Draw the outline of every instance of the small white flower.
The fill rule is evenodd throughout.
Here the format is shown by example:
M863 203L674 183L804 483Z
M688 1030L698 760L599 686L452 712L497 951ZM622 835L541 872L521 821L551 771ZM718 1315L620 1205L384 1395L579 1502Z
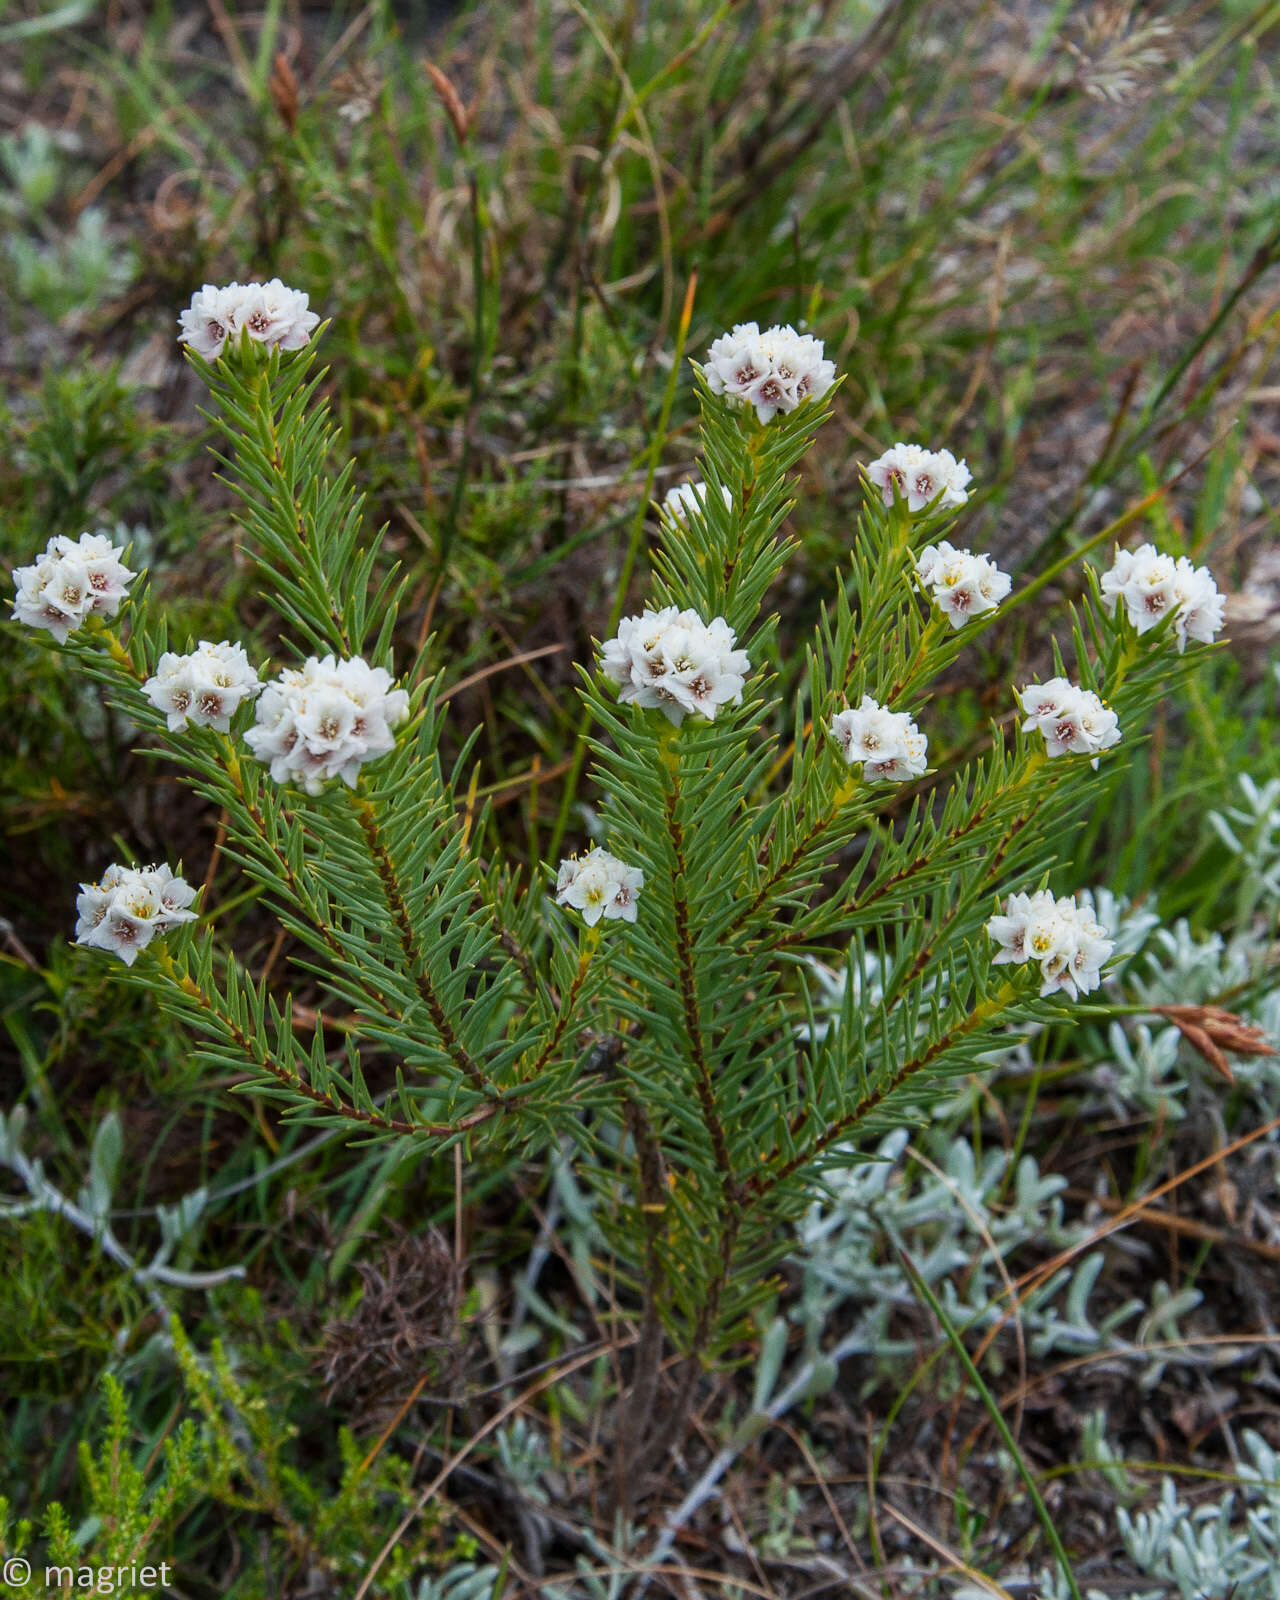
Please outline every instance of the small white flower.
M179 315L181 331L179 341L187 344L206 360L214 361L221 355L227 339L234 333L233 319L241 287L237 282L225 287L206 284L192 298L191 305Z
M1102 966L1115 950L1115 942L1109 937L1109 930L1093 918L1087 907L1074 907L1075 949L1059 981L1064 988L1068 987L1067 978L1081 994L1091 992L1100 985Z
M236 332L246 328L255 341L289 350L299 349L308 343L312 331L319 323L319 316L308 309L308 294L288 287L277 277L264 284L253 283L246 285L234 313L233 324Z
M1027 932L1037 910L1033 902L1041 897L1016 893L1009 896L1003 915L995 915L987 922L987 932L1002 947L992 961L996 965L1014 962L1020 963L1030 958L1026 946Z
M236 342L245 329L255 342L288 350L305 347L320 318L308 308L308 294L285 286L278 277L264 283L232 284L220 288L207 283L192 299L191 306L180 314L179 341L187 344L209 362L220 358L228 338Z
M107 534L85 532L75 541L61 534L52 538L35 565L14 569L13 620L50 631L60 644L91 615L115 616L135 573L123 565L124 546L115 546Z
M409 709L408 692L395 688L387 670L371 667L360 657L339 661L329 654L322 659L310 658L301 669L285 669L276 680L265 685L257 704L255 723L244 736L255 757L270 764L271 775L278 783L297 782L314 796L335 776L354 788L360 766L395 747L393 729L406 719Z
M1178 607L1175 627L1180 653L1184 651L1188 638L1210 644L1223 625L1226 599L1221 595L1208 568L1203 566L1195 567L1188 558L1179 557L1174 586Z
M643 872L638 868L622 866L615 882L614 896L605 910L606 918L636 922L638 914L637 895L643 887Z
M917 576L955 628L960 628L972 617L996 609L1011 590L1011 578L997 567L988 555L954 549L946 540L923 549L917 560Z
M1003 914L994 915L986 925L987 931L1000 947L992 965L1034 961L1040 968L1042 998L1062 989L1073 999L1097 988L1101 980L1101 968L1116 947L1107 930L1094 919L1090 906L1078 906L1071 897L1055 898L1048 890L1029 894L1013 894L1008 897Z
M753 406L761 423L766 423L779 412L791 412L807 397L822 398L835 382L835 364L825 358L822 342L789 326L776 325L761 333L757 323L737 324L730 333L723 334L710 346L704 371L711 392Z
M964 461L958 461L949 450L931 451L919 445L899 442L866 467L868 479L880 492L886 506L894 505L895 491L914 515L942 496L938 503L940 509L957 508L968 500L967 488L973 477Z
M166 713L170 731L176 731L190 722L228 731L232 715L242 702L264 690L241 645L223 641L215 645L202 639L195 650L182 656L168 651L161 656L156 673L143 684L143 692L159 710Z
M1096 770L1098 753L1117 744L1121 737L1116 714L1092 691L1079 688L1060 676L1042 685L1029 685L1017 692L1024 716L1023 731L1039 730L1045 738L1047 754L1052 758L1067 753L1082 753L1093 757L1091 764Z
M1100 584L1104 608L1113 615L1119 601L1124 600L1127 616L1139 634L1145 633L1172 612L1176 616L1174 628L1180 654L1184 652L1188 638L1210 643L1223 624L1225 603L1207 566L1196 567L1187 557L1171 558L1148 543L1133 551L1117 550L1112 568L1102 576Z
M746 673L751 669L747 652L737 649L735 634L722 616L705 624L695 611L667 607L658 612L646 610L641 616L622 619L617 636L604 645L600 663L605 676L619 686L619 700L649 708L658 707L677 727L689 713L699 713L712 722L720 705L741 702Z
M130 966L155 936L180 923L194 920L196 913L188 909L197 892L166 865L139 869L116 864L109 867L96 884L82 884L76 903L78 918L75 931L76 943L116 954Z
M684 524L690 511L701 511L705 503L708 486L704 481L696 480L677 485L668 490L662 503L662 511L669 520L679 524ZM726 508L733 509L733 498L729 489L723 485L721 491Z
M638 914L637 896L643 886L644 878L641 869L627 866L601 847L595 847L583 858L572 857L561 861L557 879L556 894L558 903L577 909L588 926L593 926L602 918L635 922Z
M864 777L869 780L899 782L922 775L927 768L927 737L919 731L908 713L890 711L865 694L858 708L846 709L835 716L827 729L849 764L862 763Z

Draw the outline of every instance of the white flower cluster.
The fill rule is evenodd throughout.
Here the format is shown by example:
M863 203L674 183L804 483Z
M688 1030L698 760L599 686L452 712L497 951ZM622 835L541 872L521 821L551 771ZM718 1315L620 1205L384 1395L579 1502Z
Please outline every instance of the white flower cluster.
M13 603L13 620L35 628L48 629L61 644L91 613L114 617L135 573L123 565L124 546L115 546L107 533L83 533L75 543L64 534L53 537L35 564L13 570L16 593Z
M967 488L973 477L964 461L956 459L949 450L931 451L919 445L899 442L868 465L866 471L871 484L879 489L886 506L892 507L896 494L905 502L910 513L918 513L940 496L939 508L958 508L968 500Z
M1017 693L1021 708L1026 715L1022 731L1029 732L1038 729L1044 735L1047 753L1051 758L1066 753L1083 753L1093 757L1091 764L1096 770L1098 753L1117 744L1121 737L1116 714L1092 691L1073 685L1065 678L1057 677L1042 685L1028 685Z
M217 644L201 640L195 650L182 656L169 651L161 655L156 674L145 681L142 691L157 709L167 714L169 731L177 731L189 722L228 732L232 715L244 700L260 693L265 686L260 682L241 645L223 641Z
M409 693L395 687L387 670L371 667L360 657L339 661L331 654L322 659L310 658L301 669L287 669L265 687L256 709L256 724L245 733L246 742L257 758L270 764L271 777L281 783L296 781L312 796L319 793L327 780L338 777L354 788L360 765L394 748L393 729L406 719L409 709Z
M824 357L823 342L810 335L802 335L790 326L775 325L762 333L755 322L736 325L730 333L723 334L710 345L704 373L711 392L753 406L761 423L766 423L778 412L791 412L807 397L822 398L835 381L835 364Z
M953 548L947 541L923 549L917 560L916 573L921 583L932 590L934 600L956 629L960 628L972 617L996 609L1011 590L1011 577L999 569L988 555Z
M557 903L579 910L587 926L592 926L602 918L636 922L638 911L636 897L643 886L643 873L639 868L629 867L600 847L595 847L583 858L571 857L561 861L556 886Z
M308 308L308 294L285 286L278 277L266 283L231 284L221 288L207 283L192 297L191 306L180 314L180 340L210 362L220 357L228 338L237 343L244 329L254 341L291 351L306 346L320 318Z
M1140 635L1155 626L1172 611L1176 615L1175 630L1179 653L1184 653L1188 638L1209 644L1223 625L1225 603L1207 566L1196 567L1186 556L1175 559L1147 543L1135 551L1117 550L1113 567L1101 579L1102 601L1109 614L1114 614L1117 602L1123 599L1129 619Z
M705 503L708 487L705 482L698 480L679 484L668 490L662 503L662 511L671 520L677 523L685 523L689 511L700 511ZM729 489L723 485L721 491L726 507L732 509L734 499Z
M890 711L866 694L859 705L836 714L829 726L830 736L836 741L848 763L863 763L863 776L869 780L900 782L924 774L927 763L927 736L920 732L908 713Z
M713 721L719 705L741 702L745 675L751 669L747 652L736 648L735 632L721 616L705 624L695 611L668 606L657 612L646 609L641 616L622 619L617 636L604 645L601 661L603 673L619 686L619 701L633 701L645 708L659 707L674 725L680 726L686 714L699 713Z
M1089 906L1078 906L1071 897L1056 898L1047 890L1028 895L1015 893L1008 898L1003 915L993 916L986 925L987 932L1001 947L992 964L1039 962L1042 983L1041 996L1045 997L1062 988L1074 999L1099 987L1102 965L1116 948L1105 927L1095 920Z
M96 884L82 884L76 903L78 918L75 931L77 943L115 953L130 966L154 936L178 924L196 919L189 907L197 892L166 865L142 869L117 865L110 866Z

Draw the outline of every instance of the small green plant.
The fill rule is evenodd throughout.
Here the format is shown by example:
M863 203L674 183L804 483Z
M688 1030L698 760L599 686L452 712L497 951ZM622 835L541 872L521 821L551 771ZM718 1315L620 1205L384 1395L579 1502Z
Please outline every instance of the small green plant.
M0 1498L0 1553L7 1557L0 1593L15 1598L29 1592L34 1570L41 1594L68 1595L85 1590L135 1600L171 1581L172 1562L165 1563L171 1529L201 1490L208 1463L196 1424L189 1419L166 1436L145 1469L135 1456L133 1430L124 1389L109 1373L101 1380L106 1414L98 1451L82 1439L78 1462L87 1493L88 1514L77 1526L58 1501L46 1507L39 1548L33 1549L34 1527L27 1519L10 1527L8 1502Z
M240 1371L239 1355L215 1339L207 1356L197 1350L181 1323L173 1317L162 1345L180 1373L185 1417L172 1416L154 1438L139 1428L120 1381L108 1374L102 1380L105 1413L96 1447L81 1439L78 1454L83 1493L77 1517L59 1500L44 1506L38 1527L30 1518L11 1523L8 1503L0 1499L0 1554L28 1565L6 1567L0 1593L18 1600L28 1583L26 1568L44 1580L40 1594L95 1593L135 1598L183 1587L198 1562L212 1573L224 1565L235 1575L226 1593L248 1599L271 1591L288 1573L323 1573L342 1586L357 1582L411 1497L411 1464L397 1452L368 1451L344 1428L337 1429L332 1475L308 1472L299 1457L294 1427L282 1423L275 1409L278 1381L269 1395L257 1378ZM426 1551L435 1541L440 1518L429 1509L387 1561L378 1594L398 1594L412 1577L441 1563ZM209 1543L197 1512L221 1506L234 1527L257 1529L252 1550L232 1554ZM190 1516L194 1524L184 1537L185 1559L174 1558L175 1531ZM442 1558L451 1564L461 1546Z

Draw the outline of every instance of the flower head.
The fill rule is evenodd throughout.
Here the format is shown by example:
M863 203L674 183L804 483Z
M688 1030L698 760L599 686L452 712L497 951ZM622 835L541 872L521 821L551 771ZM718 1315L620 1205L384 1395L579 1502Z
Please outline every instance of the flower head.
M278 277L266 283L231 284L221 288L207 283L192 298L191 306L179 315L180 340L210 362L220 358L228 338L237 343L243 330L257 343L289 350L305 347L320 318L308 308L308 294L286 287Z
M896 492L913 514L923 510L940 496L939 505L942 509L958 507L968 501L967 488L973 477L964 460L957 460L949 450L931 451L919 445L899 442L866 467L868 479L880 492L886 506L893 506Z
M908 713L890 711L865 694L859 706L839 712L829 725L828 731L849 764L862 763L864 777L869 780L900 782L924 774L927 764L927 737L919 731Z
M931 589L933 598L955 629L961 628L971 617L996 609L1011 590L1011 578L997 567L988 555L954 549L946 540L922 550L917 560L917 577L926 588Z
M287 669L265 686L256 708L256 722L245 734L246 743L257 758L270 764L271 775L278 783L297 782L311 795L318 794L328 780L337 777L353 788L361 765L395 747L393 729L406 719L410 706L408 692L393 687L393 681L386 669L371 667L360 657L339 661L329 654L322 659L312 657L299 669Z
M690 511L700 511L705 504L708 487L701 479L677 485L668 490L663 500L661 509L669 520L681 524L685 522ZM723 485L721 491L726 507L732 509L733 497L729 489Z
M1207 567L1197 567L1186 557L1173 558L1147 543L1132 552L1118 549L1112 568L1101 577L1102 602L1109 614L1114 614L1118 601L1124 601L1128 618L1139 634L1147 632L1169 614L1175 615L1174 629L1180 653L1184 652L1188 638L1211 643L1224 621L1225 601Z
M766 423L779 412L792 412L806 397L822 398L835 381L835 364L824 357L823 342L810 335L802 335L790 326L775 325L761 333L757 323L737 324L731 332L721 335L709 348L704 372L711 392L754 407L761 423Z
M617 636L605 644L600 662L605 675L619 686L619 701L660 708L673 724L679 726L687 714L698 713L713 721L720 705L741 702L745 676L751 667L747 652L737 649L735 634L722 616L706 623L693 611L668 607L621 620Z
M1066 678L1057 677L1042 685L1029 685L1017 692L1024 716L1023 731L1028 732L1038 729L1044 735L1047 753L1051 758L1066 753L1084 753L1094 758L1091 763L1096 769L1098 752L1116 745L1121 737L1116 714L1093 691L1074 686Z
M114 952L130 966L155 935L183 922L194 920L196 913L188 909L197 892L166 865L140 869L117 864L109 867L97 883L83 884L76 902L78 917L75 931L77 944Z
M580 911L587 926L592 926L602 918L635 922L638 914L637 896L643 886L643 873L639 868L629 867L601 847L594 847L584 858L572 857L561 861L556 886L557 902Z
M1030 894L1013 894L1007 899L1003 913L993 916L985 927L1000 948L992 964L1036 962L1039 966L1042 984L1040 992L1043 998L1061 989L1074 999L1097 988L1101 980L1101 968L1116 947L1107 930L1095 920L1090 907L1080 906L1070 897L1055 898L1048 890Z
M16 592L13 603L13 620L50 631L60 644L92 614L115 616L135 573L123 565L124 546L115 546L107 533L85 533L76 542L63 535L53 537L35 564L13 570Z
M233 713L243 701L264 690L241 645L223 641L215 645L202 639L195 650L183 655L167 652L161 656L156 673L143 684L143 692L158 709L167 714L169 730L176 731L190 722L228 731Z

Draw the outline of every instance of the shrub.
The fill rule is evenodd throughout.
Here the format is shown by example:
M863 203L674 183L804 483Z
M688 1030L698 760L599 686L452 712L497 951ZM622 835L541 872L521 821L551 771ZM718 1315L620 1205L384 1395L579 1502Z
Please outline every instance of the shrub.
M617 1268L643 1305L621 1469L653 1459L682 1428L698 1364L740 1339L823 1173L873 1158L891 1130L924 1117L954 1077L1096 988L1113 944L1105 927L1049 877L1082 810L1100 805L1152 707L1192 666L1186 640L1212 638L1222 607L1209 573L1145 549L1089 584L1045 683L1023 686L977 755L954 748L940 677L974 638L1041 594L1054 568L1016 592L991 561L947 541L971 480L952 455L899 444L867 469L865 504L811 640L784 639L766 603L792 549L785 527L797 466L824 420L834 374L815 339L748 324L717 342L699 383L705 489L669 502L659 520L649 598L581 672L585 746L601 796L593 849L525 879L499 856L469 768L472 738L447 760L446 666L430 639L399 679L391 655L403 589L364 534L351 463L336 470L305 303L278 285L276 312L256 288L202 292L226 322L188 357L211 388L245 536L299 660L265 685L231 641L179 650L109 539L55 540L37 566L18 572L21 617L47 629L225 819L226 841L292 943L288 976L254 975L171 868L114 867L80 896L79 942L124 956L132 981L196 1034L210 1067L245 1074L297 1120L346 1124L357 1139L401 1142L424 1160L459 1147L474 1164L541 1155L567 1140L603 1206ZM815 956L843 969L840 1012L819 1027L809 986ZM685 1359L680 1400L650 1426L665 1338ZM806 669L794 706L773 693L783 661L802 649Z

